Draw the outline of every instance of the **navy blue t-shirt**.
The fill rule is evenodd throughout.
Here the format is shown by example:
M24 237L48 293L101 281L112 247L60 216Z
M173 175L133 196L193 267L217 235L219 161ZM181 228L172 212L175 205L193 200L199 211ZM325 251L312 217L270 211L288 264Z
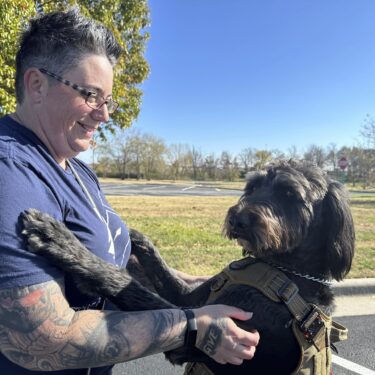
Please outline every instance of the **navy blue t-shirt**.
M21 234L22 227L20 219L20 214L31 207L47 213L65 224L90 251L110 263L125 267L130 254L130 242L127 228L105 199L94 172L80 160L72 158L71 162L90 193L100 213L101 218L96 214L87 197L69 167L65 170L55 161L45 146L35 134L9 117L0 118L0 288L21 287L41 283L63 277L63 273L40 256L28 252L25 248L25 242ZM100 299L83 295L78 291L71 278L65 274L66 296L70 306L79 309L97 307ZM24 370L13 364L0 354L0 374L37 374L39 373ZM69 375L83 374L82 370L66 370L51 373ZM100 369L92 369L91 375L101 374Z

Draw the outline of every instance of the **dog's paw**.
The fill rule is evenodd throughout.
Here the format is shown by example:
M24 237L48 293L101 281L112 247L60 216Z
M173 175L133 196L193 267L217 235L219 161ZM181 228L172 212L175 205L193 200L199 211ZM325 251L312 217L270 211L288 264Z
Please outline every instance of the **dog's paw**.
M68 230L64 224L56 220L52 216L34 209L30 209L21 214L21 219L24 226L22 233L26 240L28 246L28 250L32 252L39 253L50 252L54 250L59 251L63 248L65 248L67 242L77 241L73 234Z
M140 232L134 229L129 229L129 233L132 244L132 253L138 257L141 257L146 256L148 257L153 255L158 252L155 247L153 243L149 240L149 238Z
M151 241L145 235L138 231L132 228L130 228L129 231L130 238L132 242L143 243L147 243Z

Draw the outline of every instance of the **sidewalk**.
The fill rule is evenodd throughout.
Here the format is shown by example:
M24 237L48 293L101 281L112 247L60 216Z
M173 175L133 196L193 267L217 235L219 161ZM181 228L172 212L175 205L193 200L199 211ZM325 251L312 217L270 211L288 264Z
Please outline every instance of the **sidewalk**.
M336 298L335 297L336 307L333 315L334 317L347 316L375 315L375 278L364 278L362 279L348 279L341 282L336 282L333 284L333 288Z
M336 296L348 296L362 294L375 294L375 278L362 278L358 279L347 279L343 281L338 282L334 282L333 285L334 292Z

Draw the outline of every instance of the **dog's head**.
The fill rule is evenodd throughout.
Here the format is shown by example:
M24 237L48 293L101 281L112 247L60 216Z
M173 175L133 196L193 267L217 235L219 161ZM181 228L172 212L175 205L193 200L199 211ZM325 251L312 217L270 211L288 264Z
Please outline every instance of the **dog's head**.
M293 259L305 263L309 260L311 268L315 266L314 273L329 278L341 279L346 275L350 268L354 251L354 228L346 191L341 184L330 180L320 168L308 162L286 161L281 161L271 165L264 171L249 174L243 194L238 203L229 209L224 226L224 232L229 238L238 240L244 251L244 255L253 255L260 258L281 258L287 262Z

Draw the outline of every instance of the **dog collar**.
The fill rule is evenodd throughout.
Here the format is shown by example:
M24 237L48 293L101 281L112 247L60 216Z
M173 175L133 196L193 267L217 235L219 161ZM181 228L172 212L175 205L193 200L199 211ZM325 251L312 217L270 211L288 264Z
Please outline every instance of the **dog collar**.
M297 276L316 282L322 284L326 286L330 286L332 285L332 281L325 279L316 278L316 277L306 274L302 274L297 271L275 264L267 260L261 259L264 262L284 272L290 273Z

